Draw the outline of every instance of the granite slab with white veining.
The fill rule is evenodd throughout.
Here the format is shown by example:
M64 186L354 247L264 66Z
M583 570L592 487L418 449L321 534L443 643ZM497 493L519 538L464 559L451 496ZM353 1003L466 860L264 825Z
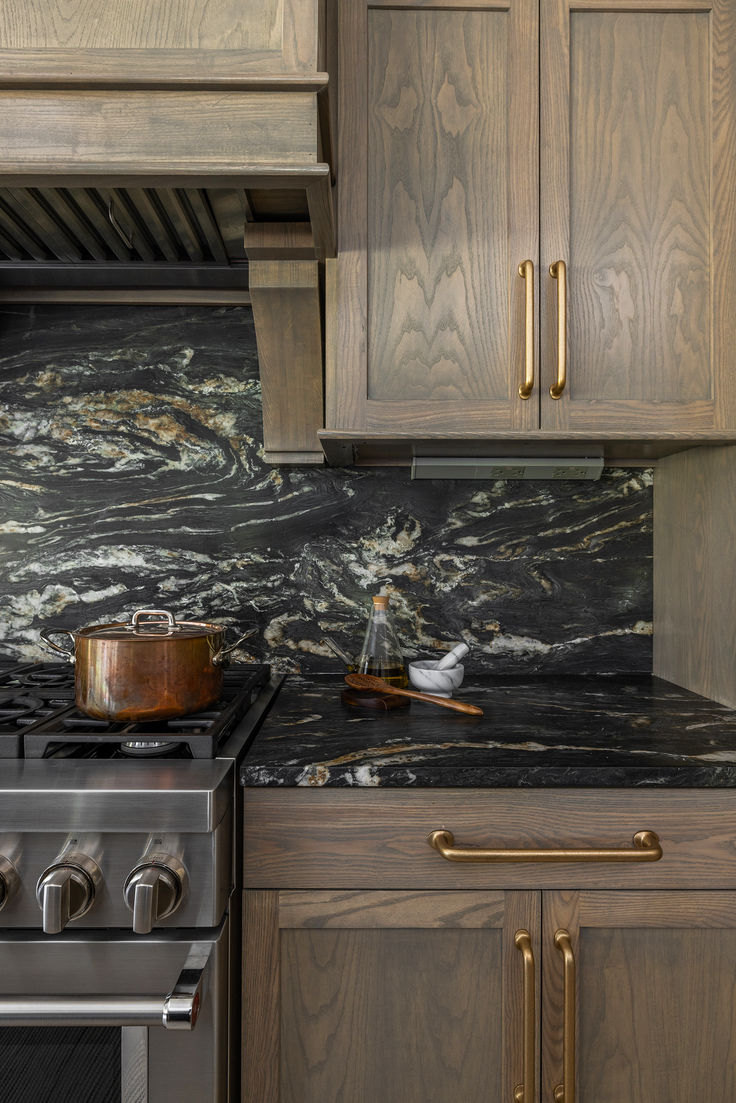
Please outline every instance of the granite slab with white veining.
M651 671L652 637L652 469L610 469L597 482L411 481L406 468L269 467L263 459L257 350L250 307L50 305L0 307L0 656L16 661L48 658L38 642L41 627L73 629L126 616L139 608L168 608L180 615L208 618L236 629L255 623L259 631L237 656L243 661L268 661L276 669L309 672L331 668L324 636L333 637L349 654L358 649L372 593L389 592L407 657L433 657L464 637L479 669L499 673Z
M477 719L413 701L408 710L378 712L348 708L340 702L343 679L332 675L307 677L290 675L252 745L240 773L245 786L440 787L736 787L736 711L652 676L489 676L478 672L468 677L457 698L482 706L485 715Z

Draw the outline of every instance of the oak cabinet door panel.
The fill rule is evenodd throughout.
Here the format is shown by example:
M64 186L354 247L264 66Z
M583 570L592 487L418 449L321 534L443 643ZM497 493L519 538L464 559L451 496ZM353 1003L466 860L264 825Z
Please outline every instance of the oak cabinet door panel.
M734 189L723 187L736 133L735 25L733 0L663 6L634 0L605 11L596 0L542 4L541 172L542 427L553 429L705 431L736 426L736 393L731 366L736 298L728 272L736 227ZM560 258L568 264L568 379L562 397L556 402L547 394L557 372L557 287L547 268Z
M510 1098L524 1075L524 961L514 942L517 929L529 930L537 956L539 948L539 895L534 893L286 892L247 891L244 908L244 1101L251 1103L446 1103L450 1100L485 1103L490 1099ZM538 1007L538 974L534 1003Z
M565 928L570 934L575 958L577 1038L575 1058L578 1103L692 1103L696 1100L730 1103L736 1095L736 1051L733 1044L736 1028L736 895L732 892L580 892L545 896L545 1022L550 1025L544 1047L543 1098L551 1098L555 1087L564 1080L563 961L553 948L554 932Z
M342 29L340 155L345 171L340 180L337 365L327 424L344 429L476 433L492 428L537 427L539 394L524 402L519 395L525 364L525 282L518 273L520 262L537 259L537 13L535 0L512 0L497 6L420 4L375 9L362 0L348 0ZM518 132L524 140L509 141Z

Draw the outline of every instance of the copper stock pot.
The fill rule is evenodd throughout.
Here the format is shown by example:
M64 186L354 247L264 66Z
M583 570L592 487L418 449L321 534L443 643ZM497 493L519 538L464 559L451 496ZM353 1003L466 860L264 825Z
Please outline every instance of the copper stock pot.
M162 720L200 711L212 705L219 698L223 682L223 669L230 653L258 629L252 628L231 645L225 646L225 627L205 622L177 621L171 612L164 610L137 610L130 622L120 621L89 626L74 632L64 629L43 629L40 634L45 644L75 666L75 700L78 708L92 717L112 721ZM60 646L49 637L64 633L71 641L71 647Z

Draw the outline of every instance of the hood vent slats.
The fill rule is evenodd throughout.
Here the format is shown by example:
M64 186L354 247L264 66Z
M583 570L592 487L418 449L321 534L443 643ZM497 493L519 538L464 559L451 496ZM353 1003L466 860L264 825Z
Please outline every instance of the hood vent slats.
M0 188L0 260L7 262L119 263L220 264L243 261L242 229L245 218L244 196L233 189L218 197L214 210L207 189L185 188ZM218 223L218 216L234 222L236 226Z

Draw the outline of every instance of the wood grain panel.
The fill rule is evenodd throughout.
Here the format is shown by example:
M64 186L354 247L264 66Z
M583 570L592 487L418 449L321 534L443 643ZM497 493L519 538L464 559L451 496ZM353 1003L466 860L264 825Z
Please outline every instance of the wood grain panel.
M728 167L736 155L736 14L732 0L689 5L630 0L614 5L592 0L558 0L542 7L541 127L546 186L541 191L543 426L560 431L587 428L704 431L736 425L736 383L729 358L736 333L736 263L736 201ZM568 386L560 401L551 401L546 393L556 370L556 281L547 276L548 265L560 257L568 262Z
M382 930L287 930L281 934L282 958L282 1103L320 1103L336 1099L388 1103L444 1103L448 1100L481 1103L501 1097L502 1041L502 936L499 930Z
M119 92L113 97L100 92L30 92L0 92L0 144L3 149L3 171L7 173L79 171L105 163L109 171L135 169L144 163L151 171L165 166L199 171L216 170L218 166L258 162L290 164L315 163L317 146L315 97L306 93L230 93L225 104L221 95L211 93L143 92Z
M736 896L731 892L709 892L705 893L668 891L645 892L628 892L619 890L614 892L579 892L579 908L586 927L617 928L651 928L664 929L688 927L693 928L736 929Z
M282 928L329 927L364 929L369 928L435 928L440 927L463 928L501 927L503 923L505 902L503 893L423 892L406 893L391 891L372 890L368 892L322 892L284 891L280 892L279 923Z
M281 53L284 25L284 9L293 7L289 0L254 0L245 4L234 0L97 0L6 0L0 8L0 40L6 48L19 50L31 48L163 48L244 49ZM300 0L306 16L316 28L316 3L312 0Z
M585 930L581 934L579 958L579 1083L581 1100L594 1100L598 1103L692 1103L695 1099L716 1103L731 1103L736 1095L736 1052L732 1043L736 1032L736 930L645 930L641 929Z
M370 9L363 0L352 0L341 9L339 251L335 284L340 368L328 407L328 423L332 428L379 429L406 413L427 432L456 428L475 416L487 431L502 427L528 428L538 423L538 402L524 402L517 396L523 368L524 284L516 271L521 260L537 258L537 5L530 0L515 0L508 6L411 4ZM511 141L510 134L525 133L524 144Z
M541 1013L541 1086L540 1099L546 1101L554 1100L555 1089L563 1080L563 1042L564 988L563 965L561 954L554 946L554 935L558 929L565 929L570 933L574 952L578 954L579 908L579 893L559 891L544 894L542 914L542 983L543 999ZM579 1027L575 1028L579 1038ZM580 1006L576 1000L576 1009ZM588 1100L583 1103L594 1103Z
M660 461L655 475L654 500L654 674L736 708L736 650L733 645L736 616L733 551L736 541L736 447L698 449Z
M509 262L506 230L508 162L505 101L508 78L506 17L503 13L377 10L369 12L368 215L368 395L371 399L409 404L426 399L447 403L505 397L509 390Z
M278 924L278 892L249 892L243 894L243 1031L241 1083L243 1103L280 1103L279 1082L280 1040L280 954Z
M542 1098L551 1098L555 1087L562 1079L562 959L552 948L554 933L560 927L570 932L577 968L576 1002L577 1036L576 1062L578 1098L587 1103L692 1103L696 1100L732 1101L736 1084L734 977L736 962L736 894L712 892L559 892L545 894L543 908L544 986Z
M525 1005L523 956L515 944L515 934L521 929L530 933L535 971L535 1001L536 1039L540 1037L542 978L542 967L541 892L506 892L505 897L503 971L504 1075L502 1100L514 1100L517 1086L524 1084L524 1021ZM531 1103L540 1098L538 1086L534 1094L528 1089L523 1100L531 1099ZM535 1084L539 1084L539 1053L537 1052L535 1068Z
M258 348L263 404L264 445L267 460L271 453L313 453L313 462L321 462L323 456L316 434L323 420L322 346L318 266L316 261L257 261L250 263L249 281Z
M736 886L736 791L727 790L660 790L440 791L351 791L300 789L285 791L248 788L245 803L245 884L250 887L377 888L415 889L535 888L578 887L601 888L728 888ZM444 860L426 844L428 832L442 825L453 831L458 844L501 847L630 847L634 832L648 828L658 833L665 856L659 861L630 865L610 862L461 864Z
M712 195L713 333L714 337L713 368L717 397L717 426L729 428L736 426L736 375L733 356L736 345L736 189L733 185L733 166L736 162L736 4L731 0L713 0L713 12L711 17L713 110L712 115L712 156L713 164Z
M707 14L605 13L576 13L571 20L571 146L570 263L573 274L569 296L571 388L575 401L619 399L643 403L685 403L712 398L710 371L709 222L709 19Z
M329 78L326 72L284 72L271 54L256 54L241 50L157 50L93 49L81 50L51 49L14 51L0 48L0 88L116 88L185 89L238 91L308 91L316 93L326 89Z

